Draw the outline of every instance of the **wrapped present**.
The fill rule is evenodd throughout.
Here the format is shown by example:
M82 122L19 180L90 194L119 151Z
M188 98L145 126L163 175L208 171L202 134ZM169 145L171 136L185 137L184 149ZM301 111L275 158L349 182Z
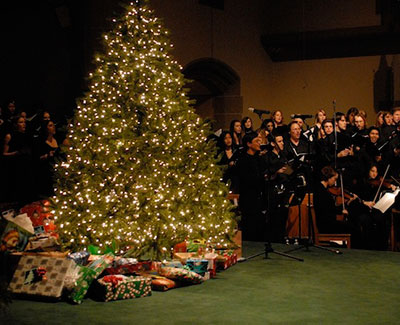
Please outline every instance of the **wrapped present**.
M97 280L98 284L97 289L97 297L105 301L128 299L144 297L151 295L151 285L152 281L151 278L138 276L129 276L129 277L121 275L109 275Z
M3 218L8 222L5 228L1 237L1 242L0 251L23 251L28 242L29 237L31 237L34 233L34 229L32 223L27 214L23 214L15 216L13 213L3 214Z
M194 258L199 257L197 253L191 252L185 252L187 253L182 252L178 252L173 254L174 259L180 260L182 264L186 264L187 259L192 258Z
M117 260L112 267L106 268L105 273L112 275L121 274L140 274L144 272L152 272L157 273L160 266L161 266L161 262L147 261L139 262L133 259L120 259L125 261ZM128 262L128 264L121 264L124 262ZM128 261L133 260L135 261Z
M219 253L219 254L217 258L217 269L221 269L224 270L237 263L237 257L236 252L235 254L233 250L222 250L220 251L215 251Z
M65 258L55 258L37 255L23 255L20 260L18 266L10 283L9 288L13 293L40 296L44 296L58 298L61 296L65 280L67 273L74 263L73 261Z
M187 244L187 252L195 252L201 254L206 248L206 241L204 240L189 240L189 242Z
M26 213L31 220L32 222L33 227L41 226L45 226L45 219L49 219L53 217L51 213L50 212L50 201L46 200L41 200L43 201L37 201L24 206L20 209L20 213ZM48 229L45 229L46 232L49 232Z
M114 261L114 266L126 265L133 264L137 264L138 262L139 261L135 258L119 258L117 257Z
M30 237L27 246L25 247L25 251L54 251L60 249L60 245L57 238L47 233L44 233Z
M186 262L186 266L188 266L190 270L202 276L204 276L208 269L208 267L209 261L206 259L188 259Z
M184 268L184 266L180 260L173 260L171 261L163 261L162 263L162 267L171 267L180 268Z
M214 278L216 277L217 265L217 260L218 254L214 253L206 253L204 256L204 257L208 262L208 266L207 270L210 274L210 278Z
M149 275L152 281L152 290L157 291L166 291L168 290L176 287L176 282L168 278L157 275Z
M87 266L82 266L79 272L79 277L76 281L76 285L73 290L70 296L73 302L80 304L85 296L92 282L112 263L113 259L113 254L109 253L99 257L98 259L92 262Z
M69 270L68 271L66 275L64 283L64 287L67 291L71 292L75 287L80 276L81 266L75 263L73 263L73 264Z
M175 281L180 281L185 283L196 284L203 282L203 277L198 274L194 272L184 269L168 267L161 267L159 271L159 275Z
M179 243L174 246L173 251L174 253L179 252L187 252L187 242L185 241L180 243Z
M90 253L86 251L80 251L82 252L77 252L69 254L68 257L68 258L73 260L76 264L82 265L86 265L88 262L88 258L89 260Z

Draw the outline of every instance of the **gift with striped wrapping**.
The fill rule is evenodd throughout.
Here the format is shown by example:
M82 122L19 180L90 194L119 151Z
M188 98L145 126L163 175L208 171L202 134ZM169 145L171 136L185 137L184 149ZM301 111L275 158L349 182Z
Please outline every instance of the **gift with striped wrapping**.
M152 281L150 277L135 276L113 275L107 275L102 278L97 280L96 293L96 298L107 302L114 300L130 299L135 298L150 296L151 294L151 287Z

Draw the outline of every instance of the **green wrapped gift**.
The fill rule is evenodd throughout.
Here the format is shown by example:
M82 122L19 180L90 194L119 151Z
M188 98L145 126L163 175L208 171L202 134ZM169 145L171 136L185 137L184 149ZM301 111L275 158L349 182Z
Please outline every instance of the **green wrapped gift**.
M73 302L78 304L82 303L83 299L85 296L91 284L103 271L106 268L112 263L113 259L113 254L109 253L102 256L98 259L92 262L87 266L82 266L79 272L79 277L76 281L76 284L70 296Z
M116 300L129 299L143 297L151 295L151 287L152 281L150 277L135 276L113 275L109 275L97 280L98 284L97 289L98 296L97 297L107 302L112 300Z
M187 244L187 252L200 252L206 249L206 241L204 240L189 240L189 241Z

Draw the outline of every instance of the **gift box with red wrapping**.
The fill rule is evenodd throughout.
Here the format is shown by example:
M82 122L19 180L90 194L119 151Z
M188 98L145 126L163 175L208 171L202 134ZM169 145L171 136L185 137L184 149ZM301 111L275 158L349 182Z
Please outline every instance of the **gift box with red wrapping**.
M45 224L43 220L51 218L53 217L51 213L50 212L50 201L46 200L41 200L43 201L37 201L24 206L20 210L21 213L27 213L28 217L32 220L33 227L42 226Z
M237 263L237 257L236 253L232 250L219 250L215 252L218 253L217 262L217 269L224 270L228 268Z
M97 280L96 293L96 298L106 301L128 299L150 296L151 294L151 285L152 281L150 277L135 276L113 275L107 275L102 278Z
M175 245L173 251L174 253L181 252L187 252L187 245L186 241L179 243Z
M115 261L112 267L105 269L106 274L114 275L119 274L123 275L132 274L140 274L144 272L150 272L157 273L159 268L161 267L161 262L149 261L135 262L128 259L121 259Z

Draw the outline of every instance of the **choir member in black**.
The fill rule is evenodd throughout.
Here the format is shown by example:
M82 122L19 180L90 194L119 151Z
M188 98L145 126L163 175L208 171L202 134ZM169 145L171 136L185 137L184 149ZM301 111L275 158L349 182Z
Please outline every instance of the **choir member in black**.
M323 137L318 140L316 145L317 161L317 169L320 170L323 166L332 165L334 164L335 148L335 138L333 126L333 122L330 120L324 120L321 126L323 130Z
M312 137L309 137L307 133L309 132L307 131L306 130L305 134L310 140L315 142L319 139L321 138L321 131L322 123L325 119L326 121L326 114L325 110L321 109L319 109L317 113L315 115L315 124L311 127L309 131L312 135Z
M395 126L399 126L400 122L400 107L396 107L394 108L393 109L392 113L393 119L393 123Z
M244 135L252 133L256 133L255 132L253 129L253 123L251 118L247 116L243 118L241 122L242 131L244 134Z
M4 183L6 187L6 201L13 202L28 203L32 198L33 179L32 164L32 138L26 132L26 127L25 118L16 116L12 120L14 131L5 135L3 149L4 173Z
M267 215L268 225L267 230L269 234L268 238L273 242L283 242L286 234L286 225L288 214L288 203L290 194L289 189L289 182L287 160L283 154L284 144L283 136L279 133L273 132L273 135L271 139L271 145L273 149L266 154L265 158L266 160L268 180L267 200L268 206Z
M260 139L255 133L251 133L244 136L243 141L246 150L239 159L237 165L240 184L240 188L239 207L242 213L241 226L244 240L261 241L265 240L266 217L263 212L265 209L265 200L263 199L263 195L265 187L265 164L263 160L259 155L260 147Z
M379 142L380 136L380 129L374 126L371 126L368 131L368 137L364 145L361 149L359 155L360 165L363 169L363 173L365 174L369 171L364 169L373 163L379 165L381 170L384 163L382 160L382 154L379 149L381 143Z
M241 150L243 148L242 139L242 131L241 122L238 120L232 120L230 124L230 132L233 142L233 146L237 149Z
M258 134L261 140L261 150L260 155L264 155L269 151L272 149L271 146L271 142L272 132L274 129L274 125L272 120L271 119L267 119L262 122L262 123L260 127L257 131Z
M13 120L18 117L16 110L16 105L14 100L8 100L6 103L4 110L2 113L3 117L4 124L3 129L4 127L4 133L3 135L12 133L14 130Z
M288 127L285 123L284 125L284 119L282 111L278 110L276 110L272 112L271 116L274 123L275 129L276 129L282 134L286 134L288 131Z
M358 108L354 107L349 108L349 109L346 114L346 118L348 125L347 129L352 131L353 128L355 128L355 123L354 118L359 112Z
M365 244L365 248L383 250L387 249L390 227L390 209L384 214L377 209L373 209L375 196L381 183L381 177L379 177L378 164L373 163L368 166L367 171L359 183L356 192L363 204L359 208L359 212L360 214L369 216L370 220L370 226L368 235L368 239ZM395 186L389 184L387 185L385 181L380 189L387 191L391 191L395 189Z
M321 174L321 181L315 184L314 193L314 206L315 210L317 227L319 232L324 233L346 233L355 234L355 229L352 223L346 220L351 220L346 217L344 222L337 220L337 215L342 214L348 217L349 213L346 209L342 209L342 205L336 206L334 197L329 191L329 187L334 187L338 178L338 174L334 168L330 166L322 167ZM353 196L347 203L348 204L355 200L357 196Z
M393 136L396 132L396 127L393 123L393 116L391 112L387 111L383 113L383 123L381 127L380 126L381 132L381 138L382 142L386 142L388 140L393 137Z
M220 136L218 144L219 149L218 154L222 156L218 164L226 166L223 177L223 182L226 183L230 180L230 190L234 193L238 193L239 189L239 182L236 170L236 165L239 155L239 150L234 147L233 144L232 138L229 132L223 131Z
M285 140L284 150L283 151L285 156L288 160L293 169L297 169L302 166L311 158L314 152L314 147L312 143L304 139L301 135L301 128L297 122L292 121L288 126L289 130L289 138L287 141Z
M354 151L357 152L360 150L365 143L368 136L367 133L368 130L365 116L362 114L356 114L354 117L355 128L356 126L355 132L351 135L352 139L352 142L354 146Z
M376 127L381 128L384 122L383 116L385 112L386 111L379 111L376 115L376 120L375 125Z
M337 153L335 146L335 137L334 128L332 120L325 120L322 124L322 128L324 132L324 137L318 140L316 148L317 156L317 167L319 171L323 166L329 165L333 166L335 161L335 154L338 159L343 158L352 154L351 146L345 147L347 143L339 140L344 136L337 132L338 142L342 145L337 147Z
M36 179L35 186L37 194L41 197L49 197L54 195L53 182L53 167L57 159L60 159L60 151L58 143L55 137L56 129L54 122L50 120L44 120L41 125L39 138L35 144L35 150L36 166L37 170L35 175Z
M345 136L349 137L349 134L347 127L347 123L346 119L345 114L341 112L337 112L336 115L336 129L337 133L340 133ZM349 145L351 144L350 139L350 137L348 140Z

